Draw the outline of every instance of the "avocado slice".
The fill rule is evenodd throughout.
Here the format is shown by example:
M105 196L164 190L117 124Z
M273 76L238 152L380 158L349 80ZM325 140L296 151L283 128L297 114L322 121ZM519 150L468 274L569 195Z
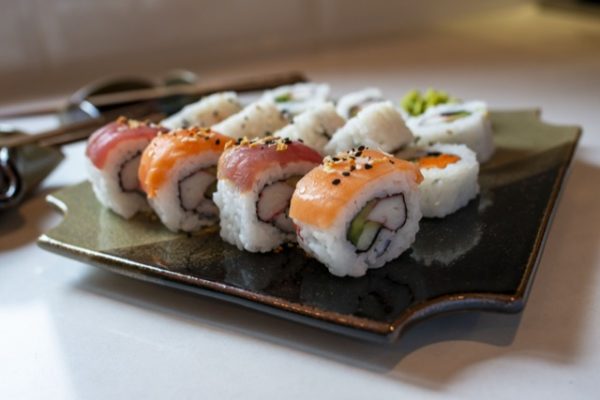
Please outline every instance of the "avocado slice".
M372 210L374 209L379 200L377 199L373 199L366 204L362 209L354 218L351 223L347 233L347 239L359 250L365 250L369 248L376 235L381 225L380 223L374 222L367 219ZM365 243L368 239L371 236L370 242L365 247ZM375 234L372 232L376 227Z
M381 228L381 224L377 222L371 221L367 221L364 226L361 234L356 244L357 251L365 251L369 249L373 243L375 239Z

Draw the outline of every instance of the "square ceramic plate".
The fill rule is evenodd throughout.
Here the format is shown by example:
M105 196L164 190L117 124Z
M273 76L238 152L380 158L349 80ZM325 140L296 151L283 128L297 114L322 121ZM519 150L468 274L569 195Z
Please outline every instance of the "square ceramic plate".
M49 196L48 201L65 214L64 222L39 238L39 244L45 249L131 277L195 292L344 334L380 341L395 341L407 326L425 317L449 311L479 309L518 313L523 308L532 282L552 215L580 134L580 128L548 125L541 122L537 111L491 112L497 150L492 160L482 166L480 174L481 195L458 212L443 219L424 219L414 245L400 257L380 269L370 270L363 278L340 278L330 275L320 263L306 257L300 249L291 246L278 253L258 254L243 252L221 240L216 227L191 236L170 233L154 218L141 215L127 222L99 205L88 182L67 188Z

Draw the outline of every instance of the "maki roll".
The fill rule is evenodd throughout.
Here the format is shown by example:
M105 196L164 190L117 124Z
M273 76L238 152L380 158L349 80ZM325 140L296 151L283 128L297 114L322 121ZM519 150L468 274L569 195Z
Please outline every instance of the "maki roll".
M379 89L370 87L356 92L354 92L347 94L340 98L337 104L337 112L346 119L356 116L359 112L367 106L374 103L381 102L385 100L382 93Z
M89 138L86 149L87 171L95 194L100 203L125 218L129 218L139 211L149 209L145 196L140 189L137 173L142 152L150 142L163 128L156 125L120 117L115 121L104 126L93 133Z
M436 217L440 218L450 214L465 206L471 200L477 196L479 192L478 178L479 166L474 152L464 145L448 144L437 144L419 150L415 156L411 157L418 166L423 176L423 181L420 186L421 199L420 203L422 212L424 217Z
M223 92L213 94L203 98L199 101L188 105L178 112L161 122L161 125L171 130L193 126L200 127L209 127L222 121L228 117L241 111L242 107L236 93L234 92Z
M285 115L281 113L272 101L266 100L260 100L249 105L241 111L233 115L219 123L212 126L212 130L236 139L246 137L251 138L269 136L274 132L288 124L289 122Z
M327 102L330 94L330 88L328 84L310 83L299 83L295 84L282 86L271 90L265 91L262 98L273 102L277 105L278 109L287 115L294 116L299 114L307 110L311 107Z
M328 154L334 154L351 149L362 145L382 150L386 152L393 152L397 151L412 141L413 137L410 131L406 126L404 121L401 115L391 102L381 102L371 104L360 111L341 128L334 134L330 142L326 145L325 150Z
M408 119L407 124L415 136L415 145L420 146L427 146L437 142L446 143L464 144L476 153L478 162L482 163L490 159L494 152L494 146L491 123L486 104L479 101L471 101L463 103L439 105L428 109L425 113L418 117Z
M320 154L302 143L280 138L267 137L262 139L242 140L236 145L226 149L219 160L217 192L213 196L220 211L221 225L220 233L222 238L240 249L255 252L267 252L288 241L295 241L295 229L288 215L289 202L298 179L320 163L322 159Z
M324 148L334 133L345 124L345 120L337 113L335 108L332 103L324 103L312 107L306 111L294 117L291 123L275 133L274 136L284 138L300 141L324 155Z
M211 198L216 187L216 164L224 148L232 140L224 135L201 128L190 128L172 131L155 137L143 153L139 169L139 180L151 206L166 227L172 231L180 231L191 232L218 222L218 210Z
M423 179L416 165L379 151L361 148L326 158L321 166L314 169L298 182L291 201L290 216L297 227L298 242L306 251L327 266L332 275L357 277L364 275L369 268L377 268L397 257L411 245L419 228L421 216L418 185Z

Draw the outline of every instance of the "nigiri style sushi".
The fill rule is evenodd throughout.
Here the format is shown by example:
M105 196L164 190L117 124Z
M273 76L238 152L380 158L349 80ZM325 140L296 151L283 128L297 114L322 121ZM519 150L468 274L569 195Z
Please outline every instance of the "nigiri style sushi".
M403 157L414 161L420 169L424 179L420 186L421 199L420 203L422 212L424 217L444 217L467 205L479 192L478 176L479 170L479 164L476 159L476 154L465 145L451 144L437 144L423 148L412 149L413 154Z
M145 196L141 190L137 174L142 152L156 135L165 129L157 125L120 117L115 121L104 126L93 133L89 138L86 149L87 169L89 178L92 184L93 190L99 202L124 218L130 218L139 211L149 209Z
M298 182L292 197L289 214L297 228L298 242L303 249L327 266L331 273L338 276L363 276L369 268L377 268L397 257L411 245L415 239L421 217L418 186L423 178L417 166L411 162L398 159L384 152L359 147L332 157L327 157L320 166L312 170Z
M195 126L196 127L209 127L222 121L232 115L241 111L242 107L237 95L235 92L220 92L204 97L199 101L186 106L178 112L163 120L160 124L170 130Z
M245 137L250 138L269 136L289 123L288 118L276 107L275 103L269 100L260 100L250 104L242 110L217 124L212 126L212 130L236 139Z
M363 109L367 106L374 103L385 101L382 92L378 88L370 87L354 92L346 94L339 99L337 105L337 112L343 117L347 119L355 116Z
M325 155L325 147L335 132L344 125L346 121L337 113L333 104L328 102L313 106L299 115L295 116L290 124L275 132L274 136L288 139L301 141L305 144Z
M298 180L305 174L321 162L322 157L318 152L299 142L272 137L251 140L243 139L226 149L219 160L217 190L213 197L220 211L221 238L241 249L256 252L266 252L274 249L283 243L296 240L295 228L288 215L289 202Z
M413 136L411 132L407 127L398 109L391 102L387 101L385 102L373 103L358 112L356 116L348 120L346 124L335 133L330 141L325 147L326 153L331 155L351 149L362 145L388 152L395 152L412 142Z
M204 226L215 224L218 220L218 210L212 199L216 186L216 167L218 159L225 147L232 139L218 133L202 128L177 129L176 130L156 136L143 152L139 169L139 180L151 206L165 226L172 231L194 232Z
M407 119L407 124L415 137L415 146L425 146L437 143L450 143L466 145L477 154L477 160L481 163L486 162L493 154L495 149L492 134L492 128L486 103L479 101L470 101L463 103L452 103L440 105L429 108L421 116Z
M265 91L261 99L273 101L281 111L290 116L295 116L307 110L312 107L329 101L330 89L328 84L314 83L297 83L297 84L281 86L274 89Z

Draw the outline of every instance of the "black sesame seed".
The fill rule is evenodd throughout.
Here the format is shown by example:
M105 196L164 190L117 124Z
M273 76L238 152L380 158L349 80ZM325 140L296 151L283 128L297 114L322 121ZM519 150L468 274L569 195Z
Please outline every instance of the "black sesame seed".
M338 157L332 157L332 161L336 162L340 160L339 159Z
M365 150L365 146L362 146L362 145L358 147L358 150L361 151Z
M354 171L356 168L353 164L350 168L351 171Z
M346 171L342 172L342 175L348 177L346 176L350 176L350 172Z
M336 180L335 178L332 182L333 185L337 185L341 183L341 180L336 178Z
M367 169L367 170L372 168L373 166L370 164L365 164L365 169Z
M220 139L216 139L215 143L218 145L220 144Z
M359 151L355 153L355 155L356 157L360 157L362 155L362 151Z
M392 164L394 164L396 163L392 160L390 160L388 161Z

